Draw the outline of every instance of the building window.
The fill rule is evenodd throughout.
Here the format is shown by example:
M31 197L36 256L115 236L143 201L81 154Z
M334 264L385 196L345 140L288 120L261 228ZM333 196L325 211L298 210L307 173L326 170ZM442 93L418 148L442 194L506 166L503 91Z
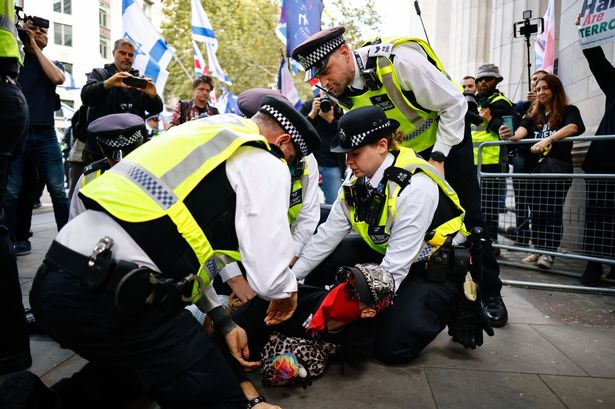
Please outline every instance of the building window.
M110 28L109 19L109 10L108 6L101 5L99 8L99 25L102 27L106 28Z
M72 26L58 23L54 23L54 38L55 44L67 46L72 47Z
M105 38L100 38L99 46L99 50L101 55L104 59L110 59L109 54L110 56L109 49L109 40Z
M71 0L54 0L53 7L55 12L67 14L72 14Z

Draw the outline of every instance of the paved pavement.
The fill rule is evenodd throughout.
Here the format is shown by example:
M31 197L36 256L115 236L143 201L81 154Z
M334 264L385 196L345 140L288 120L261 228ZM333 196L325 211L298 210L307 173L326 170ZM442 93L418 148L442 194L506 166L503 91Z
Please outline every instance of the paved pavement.
M314 381L312 386L306 389L298 387L264 389L264 396L286 409L303 408L340 408L438 408L442 409L477 408L580 408L615 408L615 296L566 293L505 287L502 292L510 314L509 325L496 331L496 336L487 339L484 346L475 351L469 351L451 342L444 331L411 365L385 366L373 360L358 367L333 363L323 377ZM34 363L31 370L42 377L48 385L74 373L86 363L83 359L69 350L64 350L46 336L31 336L31 345ZM53 214L47 205L33 216L32 254L18 258L24 301L28 305L27 295L35 272L56 232ZM529 279L576 284L574 279L503 267L502 276L511 279ZM518 259L520 255L503 251L503 258ZM153 404L142 407L157 407Z

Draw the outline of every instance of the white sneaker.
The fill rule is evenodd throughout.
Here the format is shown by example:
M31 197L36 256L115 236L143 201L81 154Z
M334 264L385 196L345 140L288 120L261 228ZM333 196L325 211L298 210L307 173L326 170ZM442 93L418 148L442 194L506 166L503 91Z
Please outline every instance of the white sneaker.
M521 260L522 263L529 264L536 264L539 259L539 254L533 253L529 253L526 257Z
M552 268L554 263L554 259L552 256L546 255L541 255L538 260L536 264L541 268L546 269L550 269Z

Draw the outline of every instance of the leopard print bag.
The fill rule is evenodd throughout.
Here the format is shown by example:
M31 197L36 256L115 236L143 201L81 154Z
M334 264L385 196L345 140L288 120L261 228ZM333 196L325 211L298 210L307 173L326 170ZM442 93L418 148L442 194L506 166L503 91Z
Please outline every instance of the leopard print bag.
M309 379L321 376L324 372L329 356L335 353L337 346L331 343L296 337L288 337L278 332L273 332L261 352L261 379L264 386L279 386L299 383L305 386L309 384Z

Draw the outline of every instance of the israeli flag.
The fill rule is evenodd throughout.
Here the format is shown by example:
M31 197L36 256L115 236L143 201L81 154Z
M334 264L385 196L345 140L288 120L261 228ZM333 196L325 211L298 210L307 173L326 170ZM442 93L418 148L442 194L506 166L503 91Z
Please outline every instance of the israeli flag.
M197 42L203 42L206 47L210 74L222 81L230 85L232 84L229 78L221 68L216 56L216 52L218 48L218 42L210 22L201 4L200 0L191 0L191 5L192 9L191 16L191 25L193 40Z
M157 30L143 12L140 6L133 0L122 0L122 20L124 36L133 42L136 47L133 68L139 70L142 75L151 79L155 83L158 95L162 95L168 75L166 68L176 52L173 48L168 46Z
M292 103L295 108L299 110L301 107L302 102L293 80L290 69L285 58L282 56L278 73L278 88L283 95Z
M237 104L237 97L229 91L226 88L222 87L222 94L216 105L220 113L225 114L231 113L234 114L239 114L239 110Z

